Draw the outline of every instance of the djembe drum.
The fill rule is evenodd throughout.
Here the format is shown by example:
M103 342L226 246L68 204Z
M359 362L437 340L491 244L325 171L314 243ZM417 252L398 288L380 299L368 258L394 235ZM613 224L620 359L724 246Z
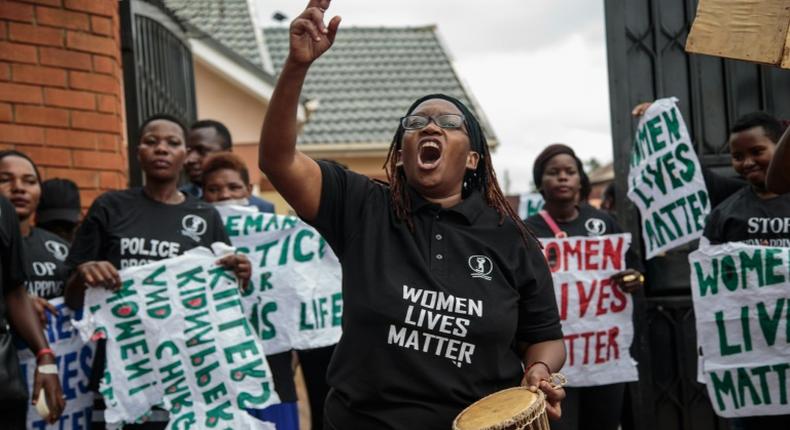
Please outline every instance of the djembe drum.
M462 411L455 419L453 423L453 430L550 430L545 408L545 394L541 391L533 392L524 387L515 387L496 392L474 403Z

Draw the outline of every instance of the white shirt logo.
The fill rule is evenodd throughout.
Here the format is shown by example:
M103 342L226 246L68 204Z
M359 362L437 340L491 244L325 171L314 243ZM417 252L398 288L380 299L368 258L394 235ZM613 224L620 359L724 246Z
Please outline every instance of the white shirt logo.
M191 214L186 216L182 219L182 228L181 232L182 234L191 238L195 241L200 241L200 236L206 232L207 228L207 222L203 218L196 215Z
M585 223L585 227L587 231L589 236L599 236L603 235L606 231L606 225L604 221L598 218L589 218Z
M471 276L473 278L481 278L489 281L492 279L490 275L493 269L493 265L489 257L482 255L473 255L469 257L468 262L469 267L472 271Z
M44 243L45 247L57 260L61 261L65 261L68 255L69 250L67 246L59 242L50 240Z

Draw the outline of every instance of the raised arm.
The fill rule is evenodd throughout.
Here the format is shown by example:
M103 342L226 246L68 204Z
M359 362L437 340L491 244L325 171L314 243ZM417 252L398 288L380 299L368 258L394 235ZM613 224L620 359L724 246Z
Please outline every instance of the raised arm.
M316 162L296 149L297 129L297 112L301 90L310 65L332 46L341 18L335 15L326 27L323 22L325 10L329 7L331 0L310 0L306 10L292 22L290 28L290 48L266 112L262 128L259 147L259 166L277 190L302 218L308 221L314 220L317 215L320 202L322 181L320 168Z
M774 154L773 158L769 167L766 181L768 189L773 192L782 194L790 192L790 129L789 127L780 140Z

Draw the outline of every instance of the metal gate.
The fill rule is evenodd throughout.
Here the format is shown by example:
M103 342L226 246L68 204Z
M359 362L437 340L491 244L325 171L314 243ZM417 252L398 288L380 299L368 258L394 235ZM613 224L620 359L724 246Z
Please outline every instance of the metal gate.
M160 113L171 114L187 124L192 123L196 117L196 108L192 56L184 30L159 1L121 0L122 58L123 63L126 107L126 116L128 139L130 185L137 186L142 185L142 175L136 157L140 125L149 116Z
M639 232L638 211L625 197L630 148L636 125L629 112L636 103L672 96L679 97L679 105L703 165L732 175L725 146L729 128L740 115L761 109L782 118L790 118L790 72L773 67L686 53L684 47L697 7L697 0L604 0L605 9L612 129L619 219L629 231ZM648 430L657 429L726 429L728 425L713 414L704 387L696 382L696 340L690 294L687 256L690 246L648 261L646 296L637 303L635 354L640 362L640 383L631 385L635 428ZM635 235L634 246L641 247L641 237Z

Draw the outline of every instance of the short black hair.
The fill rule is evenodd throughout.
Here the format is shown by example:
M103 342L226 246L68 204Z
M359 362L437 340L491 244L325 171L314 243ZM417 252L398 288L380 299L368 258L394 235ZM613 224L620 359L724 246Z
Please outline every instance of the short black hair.
M201 120L194 123L189 129L192 130L203 128L212 128L221 136L223 140L222 145L222 150L230 150L233 144L232 139L230 132L226 126L222 123L218 121L209 119Z
M771 115L765 112L757 111L739 117L729 131L735 133L747 130L756 127L762 127L767 137L775 143L778 143L784 131L784 127L778 119Z
M163 120L175 123L182 131L184 139L184 143L186 144L187 130L184 124L181 120L174 116L169 114L162 113L158 113L150 116L142 123L139 129L139 136L142 137L145 129L151 122L159 120Z
M4 150L0 151L0 160L10 156L15 156L27 160L32 166L36 176L37 182L41 185L42 180L37 164L33 161L31 157L24 153L13 149L8 150Z

